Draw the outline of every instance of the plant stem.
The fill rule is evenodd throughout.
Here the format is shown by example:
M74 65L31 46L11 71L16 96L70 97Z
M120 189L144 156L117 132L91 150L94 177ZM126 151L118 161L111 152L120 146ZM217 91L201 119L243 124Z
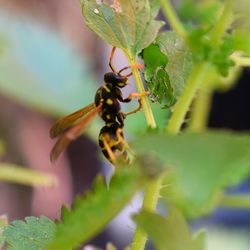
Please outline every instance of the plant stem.
M244 67L250 67L250 57L243 57L236 54L232 54L230 57L236 64L236 65Z
M201 132L205 130L207 126L208 116L211 104L212 92L213 94L212 88L209 86L203 86L205 87L201 88L195 100L191 115L189 124L188 129L189 130L193 132Z
M186 35L186 32L175 11L169 0L160 0L160 1L162 8L164 14L172 29L176 31L181 37L185 39Z
M144 197L143 204L141 210L144 210L153 212L155 209L157 205L158 200L162 182L164 176L160 176L159 178L150 183L148 187L146 187ZM147 239L147 234L139 227L137 227L135 232L133 241L131 246L131 250L143 250L145 246Z
M230 24L231 20L232 10L234 2L234 0L227 0L225 2L223 11L219 19L211 36L211 44L215 47L219 45L221 37L223 36L226 30Z
M147 123L149 127L153 129L156 128L156 124L151 107L147 96L142 96L141 99L142 105ZM132 68L132 70L136 85L139 93L144 93L145 91L145 90L141 76L139 71L138 68ZM130 65L136 64L136 59L126 54Z
M176 104L174 108L174 111L168 123L166 128L167 132L173 134L177 134L180 130L182 124L185 118L187 112L195 95L197 91L200 87L203 81L208 65L207 63L203 63L195 65L194 65L193 69L188 79L184 90L180 98Z
M224 195L221 200L219 204L220 207L240 208L245 209L250 209L250 195Z

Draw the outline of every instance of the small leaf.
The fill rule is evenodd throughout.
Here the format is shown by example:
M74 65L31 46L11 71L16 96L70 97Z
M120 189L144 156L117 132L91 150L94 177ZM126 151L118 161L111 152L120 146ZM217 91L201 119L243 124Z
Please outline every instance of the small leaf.
M6 239L6 243L8 244L8 250L46 250L45 245L53 238L55 231L55 223L46 217L42 216L40 217L25 217L25 221L17 220L14 221L4 229L4 235Z
M212 61L217 68L218 72L223 76L225 77L228 75L229 71L230 68L235 65L233 61L230 57L234 50L234 43L232 35L227 35L223 40L218 50L213 53Z
M144 211L139 214L133 217L135 221L142 229L146 231L149 236L152 240L157 250L164 250L168 249L175 250L201 250L205 249L203 240L204 240L203 236L198 238L200 244L197 244L197 237L193 238L192 235L184 218L179 212L175 211L171 212L167 219L160 215L150 212Z
M83 15L88 26L104 40L111 45L122 49L125 51L129 52L130 55L134 56L140 52L144 48L148 46L155 38L159 30L163 23L154 19L159 9L158 1L154 0L129 0L131 1L123 0L104 1L92 0L81 0L82 9Z
M104 228L107 224L130 200L134 195L143 185L145 181L145 174L148 175L147 169L138 172L139 167L135 167L128 169L123 167L121 170L117 169L116 174L112 179L108 190L103 178L99 176L96 179L94 187L82 197L78 197L71 211L63 212L62 222L58 224L55 237L48 247L49 250L62 250L76 247L89 240Z
M26 185L38 186L49 187L55 186L57 184L57 180L56 177L50 174L43 173L22 167L7 163L0 163L0 181L4 181L16 183Z
M222 192L224 187L232 186L240 182L250 174L250 136L246 134L239 134L226 131L209 131L202 134L195 134L187 133L176 136L172 136L160 133L144 135L134 143L134 148L137 153L155 156L169 171L168 177L166 181L167 187L162 190L162 194L170 205L177 207L183 211L186 215L195 217L210 212L218 203L218 195Z

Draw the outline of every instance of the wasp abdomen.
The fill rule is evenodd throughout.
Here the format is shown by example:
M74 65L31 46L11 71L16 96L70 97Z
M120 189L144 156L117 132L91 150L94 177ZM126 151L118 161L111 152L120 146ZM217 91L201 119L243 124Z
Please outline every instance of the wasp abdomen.
M126 163L129 163L129 160L124 141L125 140L119 124L117 122L110 124L106 124L101 130L99 136L99 145L104 155L110 162L114 164L114 160L117 158L121 157Z

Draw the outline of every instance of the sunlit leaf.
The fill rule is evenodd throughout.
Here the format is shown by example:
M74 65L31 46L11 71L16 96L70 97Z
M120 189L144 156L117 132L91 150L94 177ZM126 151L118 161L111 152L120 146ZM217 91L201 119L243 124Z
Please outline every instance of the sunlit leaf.
M92 0L81 0L82 9L83 15L88 26L104 40L113 46L121 48L132 56L134 56L151 43L155 38L159 29L162 25L162 22L154 20L159 8L158 1L156 0L129 0L131 1L123 0L104 1Z

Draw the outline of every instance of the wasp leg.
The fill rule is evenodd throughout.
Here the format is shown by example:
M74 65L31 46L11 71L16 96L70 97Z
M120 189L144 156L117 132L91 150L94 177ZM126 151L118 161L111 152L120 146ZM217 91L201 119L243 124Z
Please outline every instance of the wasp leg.
M138 93L130 93L128 97L124 99L123 98L119 98L120 101L126 103L130 102L131 100L132 102L133 97L138 98L145 96L147 96L151 93L148 91L144 91L146 92Z
M142 108L141 99L138 100L139 105L136 109L127 113L122 113L124 117L124 118L129 115L139 112L141 109Z
M116 131L116 135L118 139L118 141L122 143L125 147L126 149L130 149L129 145L128 144L122 135L122 129L120 128L119 127Z
M106 140L105 136L103 136L102 140L105 148L108 154L110 162L114 164L115 164L116 160L116 158L114 154L111 149L111 148L108 143L107 138Z
M127 150L129 150L131 154L135 155L134 151L132 150L124 138L122 134L122 129L120 128L116 130L116 135L118 139L119 142L122 143L126 150L124 150L122 154L124 158L124 160L126 163L130 165L131 163L131 161L128 156Z
M113 58L116 48L117 47L113 47L110 54L109 65L112 71L112 72L116 73L116 72L113 66L112 62Z

